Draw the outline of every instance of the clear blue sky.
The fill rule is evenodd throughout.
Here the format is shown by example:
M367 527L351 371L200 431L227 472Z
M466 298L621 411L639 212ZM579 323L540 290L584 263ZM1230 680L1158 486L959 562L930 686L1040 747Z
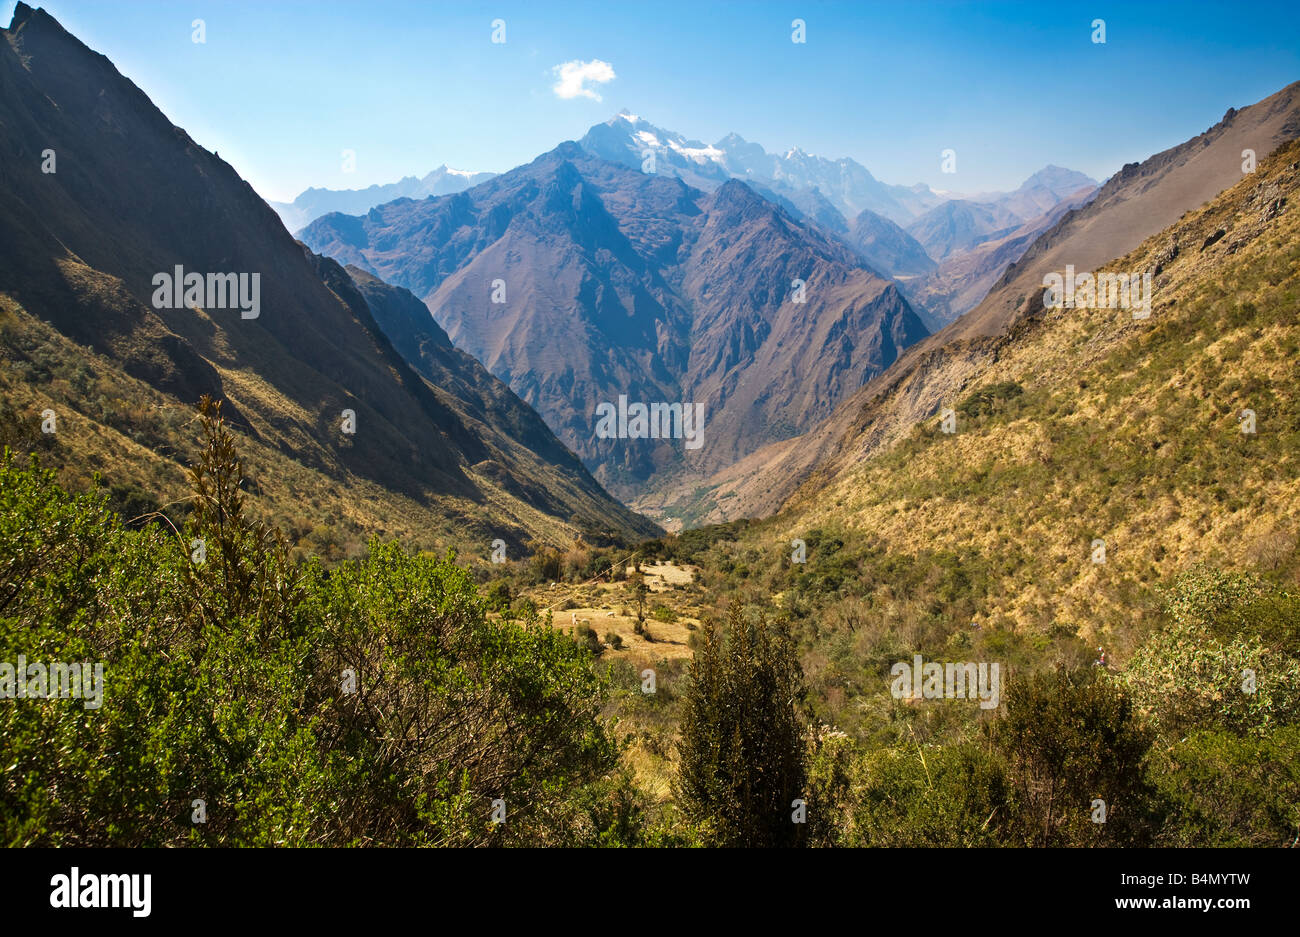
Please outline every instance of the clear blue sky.
M626 108L658 125L711 143L732 130L774 152L796 145L823 156L851 156L888 183L921 183L966 192L1013 188L1048 162L1078 169L1098 178L1207 129L1232 105L1241 108L1300 78L1300 15L1295 2L1045 3L962 3L921 0L893 3L753 2L605 0L601 2L399 2L395 0L189 0L185 3L130 0L46 0L45 8L92 48L103 53L202 145L219 151L264 197L286 201L308 186L355 188L426 172L442 163L461 169L509 170ZM609 63L616 78L584 85L603 99L557 96L555 66L572 61ZM939 151L951 147L958 153L957 175L941 174ZM1091 24L1096 17L1106 20L1106 45L1091 43ZM791 20L806 20L807 43L791 43ZM206 44L191 42L191 20L206 20ZM506 20L506 43L491 43L491 22ZM340 152L356 150L355 173L343 173ZM14 2L0 0L6 26Z

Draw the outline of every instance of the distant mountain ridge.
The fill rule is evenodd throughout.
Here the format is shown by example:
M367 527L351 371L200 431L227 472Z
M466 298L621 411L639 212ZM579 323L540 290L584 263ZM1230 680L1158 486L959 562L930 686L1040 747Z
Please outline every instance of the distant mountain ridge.
M948 200L911 222L906 228L939 267L905 283L905 292L923 314L931 331L936 331L972 309L985 295L1007 266L1017 261L1037 236L1070 209L1082 205L1096 193L1096 182L1082 173L1050 165L1028 179L1012 193L990 193Z
M1077 200L1096 188L1097 182L1081 173L1051 165L1033 175L1015 191L951 199L942 203L906 225L906 230L917 239L935 261L941 262L952 254L967 251L985 242L1002 238L1025 225L1037 221L1067 200Z
M1101 183L1083 173L1050 164L1032 175L1015 191L1008 193L995 193L990 196L968 196L967 200L975 202L991 202L1001 209L1026 221L1031 220L1048 212L1063 201L1081 190L1096 188Z
M1009 233L1025 221L994 203L983 203L954 198L939 205L908 225L906 230L924 247L928 255L937 261L942 261L952 254L968 250L987 240L996 239Z
M673 176L706 193L730 179L739 179L798 219L816 224L848 245L874 272L908 283L907 294L929 329L940 328L972 307L1030 239L1027 235L1042 228L1041 221L1067 199L1075 204L1095 187L1095 181L1079 172L1050 164L1032 175L1016 190L963 196L937 192L922 184L907 186L883 184L853 159L825 159L794 148L783 154L768 153L763 147L731 132L714 144L693 140L625 111L591 128L578 144L588 152L636 170ZM397 198L419 199L462 190L493 176L489 173L449 175L440 169L422 181L409 177L391 185L353 191L309 189L292 205L271 202L292 231L330 212L357 215ZM978 258L962 258L939 270L946 261L990 242L999 242L996 249L985 249Z
M422 198L459 192L494 177L494 172L479 172L450 169L444 164L422 177L407 176L394 183L372 185L364 189L339 190L312 187L301 193L291 203L268 201L291 233L295 233L314 219L328 213L361 214L378 205L400 198Z
M711 145L656 126L626 111L590 129L578 143L591 154L640 169L648 153L653 152L660 171L681 178L693 187L708 191L730 178L741 178L761 193L837 233L845 233L862 211L870 211L905 227L930 210L956 198L1000 205L1024 221L1050 210L1063 196L1096 182L1079 172L1051 165L1035 173L1015 192L957 196L934 191L921 182L910 186L882 183L852 158L830 159L810 154L796 146L783 154L771 153L733 132ZM291 232L297 232L309 222L330 212L357 215L397 198L419 199L462 191L493 177L496 172L452 170L444 164L422 178L407 176L397 182L347 190L309 187L290 203L269 201Z
M626 111L592 127L578 143L594 155L640 169L649 155L654 154L657 171L676 175L694 187L708 190L731 178L740 178L761 191L764 187L789 200L816 221L816 212L805 208L811 189L850 222L867 210L905 227L932 209L957 198L994 205L1003 217L1014 216L1022 223L1043 214L1069 194L1097 183L1082 173L1050 164L1032 175L1014 192L962 196L938 192L921 183L910 186L883 183L852 158L831 159L807 153L797 146L782 154L769 153L760 145L731 132L711 146L654 125Z
M695 188L709 190L732 178L740 178L758 188L768 188L798 205L803 212L804 192L814 189L847 219L853 219L864 210L870 210L902 225L943 201L943 197L921 184L911 187L880 182L867 169L848 157L832 160L803 152L797 147L782 155L768 153L763 147L732 132L711 146L664 129L625 111L607 121L592 127L579 143L587 152L639 170L650 152L654 154L657 172L678 176Z

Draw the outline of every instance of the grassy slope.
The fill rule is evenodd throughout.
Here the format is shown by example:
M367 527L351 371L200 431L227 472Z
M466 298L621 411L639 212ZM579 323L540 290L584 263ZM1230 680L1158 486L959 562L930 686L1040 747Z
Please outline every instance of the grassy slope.
M498 487L490 478L473 476L486 496L484 501L431 493L426 502L413 499L346 472L314 439L281 437L274 426L256 415L292 410L295 405L250 370L226 369L221 373L231 402L251 419L258 438L238 431L240 450L254 485L249 509L284 526L303 550L334 559L357 551L371 534L439 552L453 546L469 556L486 555L497 536L518 544L529 538L568 544L577 528L533 510ZM57 432L44 463L59 470L62 483L76 490L88 486L97 471L110 485L134 492L137 506L168 505L188 495L183 468L193 456L192 409L123 372L111 359L79 345L27 312L10 297L0 294L0 355L7 363L0 371L0 402L29 438L40 438L41 411L50 407L58 415Z
M1300 216L1295 211L1300 146L1292 145L1205 208L1102 269L1115 272L1148 270L1175 244L1179 254L1157 275L1152 318L1135 322L1125 310L1060 309L1033 323L972 386L1007 385L986 406L973 394L948 402L958 410L958 434L942 435L937 419L919 427L889 454L839 478L825 490L804 490L778 526L790 532L837 521L875 536L893 552L970 548L1005 560L981 609L983 617L1041 629L1063 620L1085 632L1119 628L1133 617L1134 584L1150 583L1197 560L1271 565L1300 520L1300 413L1295 366L1300 345ZM1242 434L1237 418L1245 408L1257 413L1257 434ZM1088 548L1095 537L1107 542L1106 564L1092 564ZM1278 198L1289 202L1280 213L1262 220ZM1201 246L1221 228L1227 233L1208 249Z
M1059 310L1025 323L947 404L958 410L958 433L945 436L934 418L917 425L891 448L828 479L809 481L775 518L736 527L696 559L709 588L772 606L789 616L803 643L805 667L824 717L864 732L898 731L899 708L886 693L888 666L917 652L939 660L1002 660L1011 666L1037 667L1056 660L1087 665L1100 645L1119 666L1155 623L1159 584L1198 561L1254 569L1293 585L1300 575L1295 535L1300 528L1300 410L1296 363L1300 353L1300 219L1296 211L1300 144L1290 144L1218 198L1101 270L1137 273L1160 265L1152 317L1135 322L1127 310ZM1237 416L1247 407L1257 414L1257 434L1241 434ZM807 540L807 563L790 563L792 538ZM1090 562L1094 537L1108 544L1105 565Z

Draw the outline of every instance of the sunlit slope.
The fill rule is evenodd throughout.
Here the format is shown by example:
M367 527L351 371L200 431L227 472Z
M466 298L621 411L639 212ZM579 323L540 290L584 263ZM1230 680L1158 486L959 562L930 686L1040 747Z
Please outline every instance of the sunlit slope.
M1300 145L1291 143L1202 209L1101 268L1106 273L1154 272L1154 306L1150 319L1134 320L1128 309L1058 309L1019 324L943 404L955 412L956 433L944 434L937 416L920 423L892 450L806 482L775 521L761 526L764 538L788 540L811 528L842 526L862 532L889 553L976 549L996 571L979 605L982 618L1041 630L1062 622L1087 634L1100 628L1119 629L1137 613L1131 601L1149 584L1197 561L1269 567L1295 565L1295 537L1300 521L1300 313L1300 222L1295 207L1300 175ZM1093 562L1097 539L1105 543L1104 562ZM1254 433L1242 432L1253 411Z

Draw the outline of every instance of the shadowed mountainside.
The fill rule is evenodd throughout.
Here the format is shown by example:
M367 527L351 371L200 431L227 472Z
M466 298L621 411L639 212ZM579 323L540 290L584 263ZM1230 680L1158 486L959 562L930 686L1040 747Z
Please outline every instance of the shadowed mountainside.
M9 389L10 403L26 419L38 420L42 402L64 415L58 438L71 452L144 461L132 471L144 486L166 487L176 479L185 433L167 410L187 411L205 392L225 401L225 413L253 444L249 458L272 461L297 478L278 493L286 507L324 496L340 515L362 514L409 534L440 530L451 541L478 542L491 531L516 543L533 536L565 543L579 529L641 536L655 528L613 501L507 389L454 349L438 348L447 386L435 387L408 365L376 322L368 301L338 264L305 252L256 193L226 164L168 121L138 88L44 13L20 3L0 48L0 289L7 311L6 342L10 357L24 361L29 379ZM257 276L259 307L235 308L234 295L187 295L177 308L155 308L157 274L189 273ZM153 442L142 451L126 443L109 400L143 394L148 386L153 424L136 434ZM79 392L56 378L63 368L79 368L94 376L93 386ZM356 434L341 432L343 410L355 412ZM337 484L366 490L349 506ZM516 480L511 494L495 479L504 473ZM379 286L366 285L382 309Z

